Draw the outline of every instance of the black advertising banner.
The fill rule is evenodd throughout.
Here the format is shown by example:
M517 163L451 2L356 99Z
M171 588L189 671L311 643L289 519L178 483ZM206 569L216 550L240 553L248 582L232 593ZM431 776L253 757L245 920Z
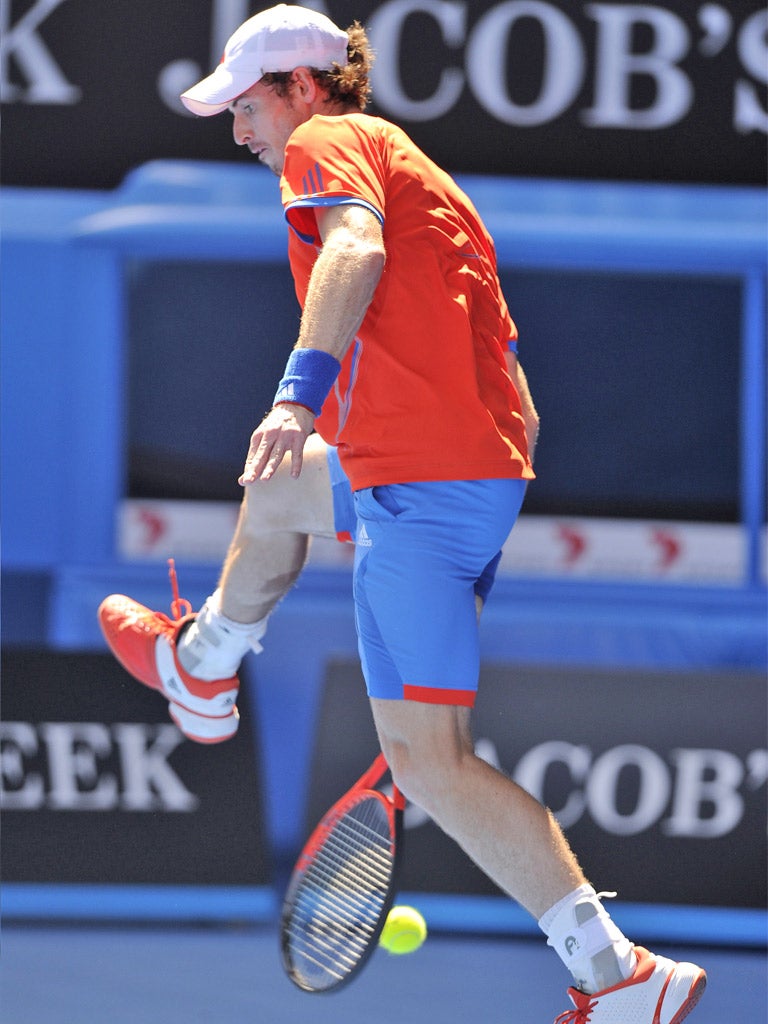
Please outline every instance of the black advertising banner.
M648 3L521 0L330 0L309 4L345 26L357 18L367 26L376 54L373 112L400 123L428 153L453 172L576 178L759 184L766 179L768 12L757 0L735 0L729 4L664 0ZM229 35L244 19L271 4L236 0L185 0L159 5L153 0L95 4L89 0L0 0L0 94L3 120L2 171L5 185L114 188L129 169L155 158L253 160L233 144L228 115L201 122L184 112L177 94L214 69Z
M617 889L623 901L762 908L766 901L766 785L767 773L765 679L748 673L613 671L579 668L484 665L474 720L476 752L511 776L555 811L587 874L598 889ZM308 802L307 829L359 775L378 749L359 666L348 661L329 664ZM406 891L480 895L498 894L498 890L416 806L406 808L405 864L400 887Z
M241 689L241 726L235 738L221 745L202 746L185 739L168 717L162 699L137 683L108 655L7 648L3 653L3 721L0 725L0 805L3 811L2 854L4 882L109 883L260 886L270 883L257 760L254 750L247 693Z

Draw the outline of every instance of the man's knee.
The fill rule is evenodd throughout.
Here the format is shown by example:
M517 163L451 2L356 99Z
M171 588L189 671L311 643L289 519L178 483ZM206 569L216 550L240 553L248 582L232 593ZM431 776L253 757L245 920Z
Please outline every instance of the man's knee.
M305 449L302 470L298 478L291 477L290 460L285 459L271 479L246 485L241 510L241 527L249 537L266 537L275 532L335 537L332 493L325 444L313 435L309 440Z
M429 813L435 814L455 781L455 773L461 770L467 756L474 756L464 709L425 705L411 702L373 700L372 704L380 743L396 786L406 797Z
M289 499L285 482L280 478L285 471L282 465L273 478L268 481L259 481L245 486L240 514L242 527L250 537L261 537L277 531L291 530L293 526L292 519L296 514L295 505Z

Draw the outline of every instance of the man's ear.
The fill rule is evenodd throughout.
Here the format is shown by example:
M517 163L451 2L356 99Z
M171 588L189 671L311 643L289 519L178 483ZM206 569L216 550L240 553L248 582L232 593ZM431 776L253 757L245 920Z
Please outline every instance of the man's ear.
M291 80L294 86L293 90L294 98L299 100L309 105L315 102L319 94L319 87L309 68L305 67L299 67L293 70Z

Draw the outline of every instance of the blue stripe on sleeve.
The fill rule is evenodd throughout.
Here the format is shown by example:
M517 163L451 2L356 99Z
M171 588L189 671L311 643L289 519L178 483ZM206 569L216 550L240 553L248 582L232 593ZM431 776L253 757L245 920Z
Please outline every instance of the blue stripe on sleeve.
M384 218L380 210L366 201L357 197L337 196L330 197L304 196L288 204L285 209L285 216L289 225L301 240L307 243L314 243L314 236L304 234L296 229L290 222L288 215L291 210L299 208L328 207L343 205L359 205L373 213L383 226Z

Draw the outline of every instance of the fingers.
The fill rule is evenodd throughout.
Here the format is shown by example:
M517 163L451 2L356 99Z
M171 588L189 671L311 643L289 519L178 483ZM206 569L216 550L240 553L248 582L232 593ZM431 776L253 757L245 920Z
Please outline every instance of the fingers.
M291 449L291 476L294 478L298 478L301 472L303 461L303 452L305 437L300 447L295 447Z
M238 481L242 485L253 483L259 480L267 480L271 478L279 467L289 449L283 441L263 434L258 429L252 436L251 442L243 473Z
M260 437L256 431L253 436L243 472L238 482L243 486L261 480L267 480L271 478L279 467L287 450L281 445L276 443L270 445L264 436Z
M270 479L278 469L286 456L290 456L290 473L293 478L300 476L303 460L303 451L307 436L311 432L314 416L302 407L282 405L271 410L262 423L252 434L244 469L239 479L240 486Z

